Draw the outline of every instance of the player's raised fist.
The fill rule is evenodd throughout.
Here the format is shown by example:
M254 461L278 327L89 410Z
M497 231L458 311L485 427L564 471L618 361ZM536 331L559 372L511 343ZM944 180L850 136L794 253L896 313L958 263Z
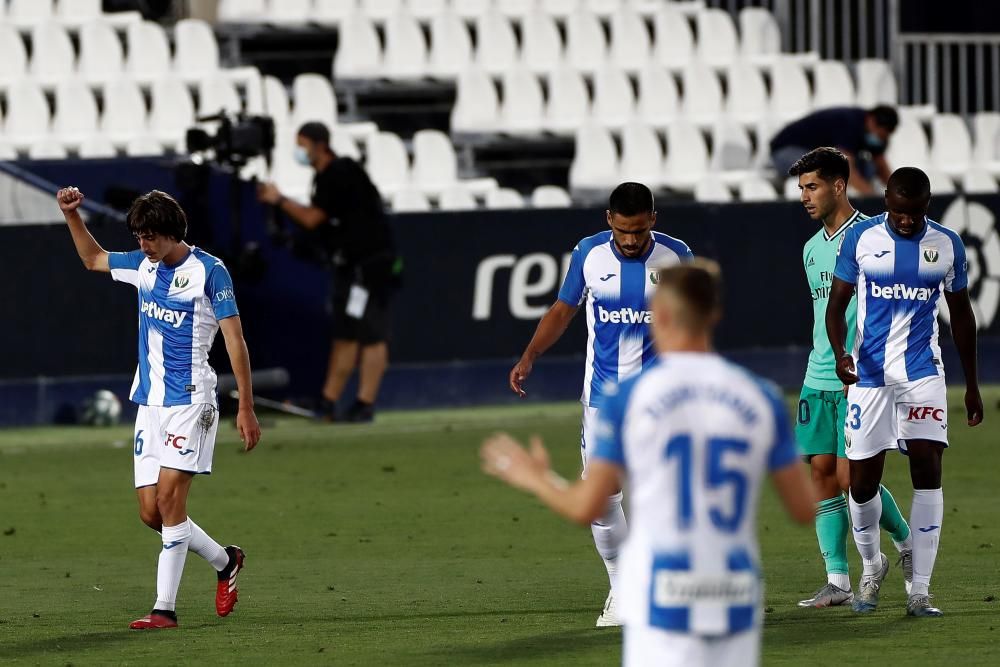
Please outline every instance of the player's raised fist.
M57 192L56 196L60 209L65 213L76 210L82 203L84 199L84 194L77 188L73 186L61 189Z

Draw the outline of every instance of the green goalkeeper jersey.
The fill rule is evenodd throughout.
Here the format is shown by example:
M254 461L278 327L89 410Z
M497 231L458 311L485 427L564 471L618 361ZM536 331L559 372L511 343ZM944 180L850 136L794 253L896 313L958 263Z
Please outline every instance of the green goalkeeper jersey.
M825 317L838 251L848 228L857 221L865 220L869 217L856 210L847 221L831 236L822 227L805 245L803 251L803 262L813 301L813 345L809 358L804 384L811 388L823 391L840 391L843 386L836 373L836 360L827 335ZM857 302L854 296L847 309L847 350L852 349L855 337Z

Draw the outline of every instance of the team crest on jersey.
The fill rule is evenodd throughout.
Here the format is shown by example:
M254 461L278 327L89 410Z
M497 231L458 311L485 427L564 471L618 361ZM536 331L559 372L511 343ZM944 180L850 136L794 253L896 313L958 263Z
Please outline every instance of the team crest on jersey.
M937 249L928 247L923 249L923 257L926 262L931 263L936 263L939 257L939 253Z
M852 440L851 435L848 431L846 434L845 432L845 450L850 450L852 445Z
M655 285L658 284L658 272L656 271L651 271L649 275L650 282Z
M181 289L185 288L190 282L189 276L185 274L180 274L175 276L173 283L174 287Z

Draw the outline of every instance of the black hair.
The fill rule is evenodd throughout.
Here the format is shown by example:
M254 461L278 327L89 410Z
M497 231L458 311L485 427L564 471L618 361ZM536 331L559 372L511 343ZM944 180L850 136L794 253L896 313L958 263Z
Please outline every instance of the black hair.
M820 178L828 182L843 178L846 184L850 177L850 163L842 151L832 147L818 147L808 152L793 164L788 171L789 176L798 176L806 173L817 172Z
M902 167L897 169L892 173L886 186L887 190L900 197L905 199L920 200L929 198L931 192L929 178L923 171L915 167Z
M297 135L304 137L314 142L330 145L330 132L328 128L324 123L316 121L311 121L303 124L298 130Z
M135 199L127 212L126 223L129 230L133 235L153 234L172 238L179 242L185 240L187 229L187 217L179 204L170 194L157 190L153 190Z
M877 125L891 132L895 131L899 123L899 117L897 112L892 106L880 105L869 110L868 114L872 115Z
M609 198L609 209L612 214L618 214L625 217L630 217L654 211L654 201L652 193L648 187L636 182L624 182L615 188Z

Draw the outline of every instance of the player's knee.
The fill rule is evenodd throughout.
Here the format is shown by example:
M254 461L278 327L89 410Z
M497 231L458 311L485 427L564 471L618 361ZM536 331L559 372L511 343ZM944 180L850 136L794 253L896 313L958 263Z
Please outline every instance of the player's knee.
M874 498L879 489L879 483L870 484L865 482L851 484L850 489L850 494L855 503L861 504L869 501Z
M162 528L162 521L158 509L154 506L150 507L140 507L139 513L141 521L150 528L156 531L160 531Z
M156 507L160 518L174 516L183 506L184 500L179 493L171 489L163 489L157 491L156 503Z

